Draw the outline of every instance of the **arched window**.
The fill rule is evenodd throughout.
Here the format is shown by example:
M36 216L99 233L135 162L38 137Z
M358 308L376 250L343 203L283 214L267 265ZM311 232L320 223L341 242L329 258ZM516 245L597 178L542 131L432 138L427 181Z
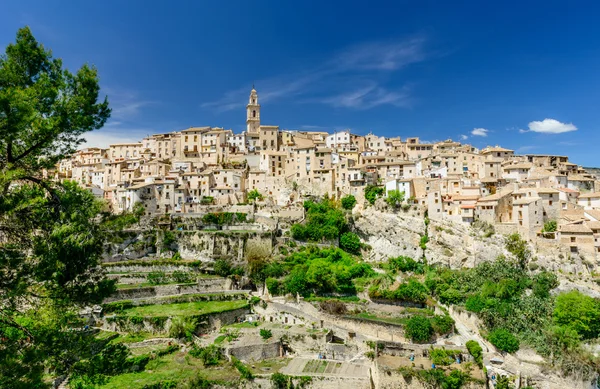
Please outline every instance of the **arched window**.
M256 116L256 112L254 109L252 114L255 119Z
M253 97L252 101L252 104L255 104L255 99Z

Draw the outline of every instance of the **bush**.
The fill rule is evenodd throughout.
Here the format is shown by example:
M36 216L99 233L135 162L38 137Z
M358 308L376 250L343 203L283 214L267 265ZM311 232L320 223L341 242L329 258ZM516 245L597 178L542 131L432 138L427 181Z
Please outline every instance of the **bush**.
M519 341L512 333L505 329L500 328L493 331L489 334L488 338L491 343L500 350L505 352L512 353L516 352L519 348Z
M382 187L371 185L367 185L364 190L365 199L373 206L376 200L376 199L384 194L384 188Z
M437 334L443 335L451 333L453 330L455 322L449 315L435 315L431 320L432 326L434 330Z
M250 201L261 200L263 199L263 197L257 189L252 189L254 190L249 191L247 195L247 199Z
M556 232L557 230L557 224L555 220L551 220L545 223L541 232L543 233L546 232Z
M197 326L197 322L195 319L182 317L173 317L169 329L169 336L173 338L181 339L185 338L186 339L191 340Z
M231 359L233 364L239 372L240 373L242 378L248 380L252 380L254 377L251 371L251 370L235 357L232 356Z
M176 282L181 283L191 283L195 281L196 281L196 276L188 272L177 270L179 271L174 271L172 275L172 279Z
M478 365L481 367L483 366L483 352L482 348L477 341L473 340L470 340L466 342L466 346L469 352L473 357Z
M324 300L326 301L321 301L319 305L320 305L321 310L322 310L330 314L337 315L342 315L347 313L347 309L346 305L342 302L337 300Z
M147 281L152 284L156 285L161 284L165 284L169 282L169 277L162 271L154 271L147 274Z
M267 329L260 329L260 336L265 340L270 339L272 336L272 331Z
M290 377L287 376L281 373L276 372L278 373L273 373L271 376L271 383L273 388L276 389L287 389L288 387L288 382L290 381Z
M419 315L415 315L408 319L405 326L405 333L408 338L412 339L412 341L417 343L429 341L433 333L433 328L429 319L423 316Z
M393 190L389 190L387 194L386 201L388 205L394 208L399 208L404 200L405 194L403 191Z
M357 202L355 197L352 195L347 195L342 198L341 201L342 208L346 209L347 210L352 210L356 203Z
M569 327L575 331L584 339L590 339L598 337L600 333L600 305L599 301L576 290L557 295L553 316L554 323L561 326Z
M342 234L340 238L340 248L345 251L356 255L360 254L360 249L361 251L362 245L360 239L357 234L351 232L347 232Z
M275 279L276 278L268 277L265 282L270 294L273 296L276 296L280 294L280 284L279 280Z
M395 272L399 271L403 272L407 272L412 271L420 275L423 271L423 264L418 262L411 258L406 256L400 256L395 258L389 258L387 266L389 270Z
M189 353L194 357L200 359L205 367L218 365L223 358L222 349L215 345L212 344L206 347L200 348L194 345Z

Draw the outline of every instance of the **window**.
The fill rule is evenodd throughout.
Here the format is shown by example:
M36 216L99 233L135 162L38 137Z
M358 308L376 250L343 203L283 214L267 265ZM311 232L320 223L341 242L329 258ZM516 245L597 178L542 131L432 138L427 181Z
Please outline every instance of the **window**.
M256 111L254 110L253 109L252 114L253 118L257 117L256 116Z
M570 240L571 243L575 243L576 241L576 237L571 237Z

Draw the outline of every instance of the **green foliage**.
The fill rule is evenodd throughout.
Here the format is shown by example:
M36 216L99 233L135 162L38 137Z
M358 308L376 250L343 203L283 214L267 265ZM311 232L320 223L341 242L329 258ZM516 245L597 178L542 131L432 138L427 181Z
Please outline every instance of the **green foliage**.
M448 350L441 348L431 348L429 354L430 358L436 366L446 366L450 365L455 362L456 358L461 354L460 350Z
M424 250L426 249L426 245L429 241L429 237L427 234L423 234L425 235L421 236L419 245L422 250Z
M280 288L281 288L279 280L275 278L271 277L270 277L266 279L266 285L269 291L272 296L277 296L281 294Z
M370 203L368 204L374 205L375 202L377 198L382 196L383 195L385 190L384 187L377 186L371 185L367 185L364 190L365 199Z
M149 273L146 277L148 282L155 285L160 284L165 284L169 282L169 278L164 271L154 271Z
M251 201L260 200L264 199L263 198L263 197L259 192L257 189L252 189L254 190L249 191L247 195L247 199Z
M384 289L376 284L372 285L369 289L369 296L372 298L377 298L407 302L421 304L425 303L429 294L426 286L419 282L418 280L411 278L405 283L400 284L397 289L393 290L389 289Z
M557 230L557 224L555 220L550 220L545 223L541 232L543 233L546 232L556 232Z
M213 344L205 347L200 348L194 345L189 353L194 357L200 359L205 367L214 366L218 365L224 359L223 354L221 348Z
M204 205L208 205L213 204L214 200L214 197L210 196L203 196L201 200L201 204Z
M358 235L352 232L346 232L341 235L339 245L341 249L349 253L359 255L362 247L363 246Z
M189 272L181 271L177 270L172 273L171 280L172 278L175 282L182 283L188 283L195 282L197 277L193 274Z
M219 212L215 213L209 213L205 214L202 218L203 223L208 224L224 225L231 224L236 222L243 223L247 221L247 214L243 213Z
M326 197L319 202L315 202L308 200L304 202L304 206L306 213L306 224L294 224L291 228L292 237L297 240L318 242L324 240L335 240L339 238L341 234L347 231L347 225L344 212L338 208L335 202Z
M342 196L341 202L342 208L348 210L352 210L357 202L355 197L352 195L347 195L343 197Z
M417 274L422 274L424 270L423 263L415 261L415 260L409 257L404 256L400 256L395 258L388 258L387 269L395 273L399 271L402 272L413 272Z
M325 295L331 293L356 294L356 288L352 280L359 278L373 276L374 272L368 264L360 262L350 255L339 249L319 249L312 247L307 250L289 255L283 262L283 268L287 275L282 283L286 291L293 294L299 293L304 296L308 296L312 293L318 295Z
M161 252L166 252L170 250L171 250L172 245L176 242L176 238L174 233L170 231L166 230L168 231L163 231L162 235L161 246Z
M261 337L265 340L266 340L272 337L272 331L267 329L260 329L260 331L259 332Z
M501 350L509 353L513 353L519 350L519 341L512 333L505 329L500 328L490 332L488 337L489 341L496 347Z
M425 342L429 341L434 332L433 328L429 319L423 316L419 315L414 315L408 319L405 325L405 335L409 338L414 342L418 343Z
M483 350L482 348L477 341L474 340L470 340L466 342L466 346L469 352L473 357L480 368L483 366Z
M448 315L435 315L431 320L432 327L437 334L442 335L448 334L453 332L455 321Z
M288 383L289 383L291 379L292 378L281 373L275 372L277 373L272 374L270 380L273 388L276 389L287 389L288 387Z
M169 328L169 336L173 338L182 339L184 338L190 340L192 339L192 336L195 332L197 325L197 321L193 318L177 317L173 317L171 321L171 325Z
M521 269L526 269L527 264L531 258L531 251L529 250L527 242L522 239L518 233L514 233L505 237L505 243L506 249L516 258L517 262Z
M252 380L254 377L253 372L252 374L251 370L235 357L232 356L231 359L233 364L239 372L240 373L242 378L246 380Z
M533 293L537 296L541 298L548 298L550 295L550 291L555 288L559 285L558 277L554 273L543 271L533 276Z
M388 191L386 199L385 199L387 204L392 207L396 208L400 207L405 197L405 192L403 191L395 190L392 190Z
M600 333L600 301L584 294L576 290L557 295L553 316L553 320L556 325L564 326L574 330L583 339L590 339L598 337Z

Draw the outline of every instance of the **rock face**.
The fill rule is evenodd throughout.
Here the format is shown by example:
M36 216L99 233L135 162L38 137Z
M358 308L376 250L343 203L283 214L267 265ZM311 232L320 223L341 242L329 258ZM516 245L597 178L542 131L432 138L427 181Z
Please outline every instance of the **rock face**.
M372 249L368 259L372 261L385 261L390 257L394 257L402 255L417 259L425 256L429 262L445 264L453 268L472 267L481 262L495 260L500 254L505 254L503 237L497 234L487 237L481 232L469 226L448 222L431 220L429 225L425 225L425 217L414 210L408 212L400 211L393 213L380 211L373 207L369 207L362 212L360 216L356 215L354 225L356 231ZM421 247L421 240L424 235L428 235L428 241L425 245L425 251Z

